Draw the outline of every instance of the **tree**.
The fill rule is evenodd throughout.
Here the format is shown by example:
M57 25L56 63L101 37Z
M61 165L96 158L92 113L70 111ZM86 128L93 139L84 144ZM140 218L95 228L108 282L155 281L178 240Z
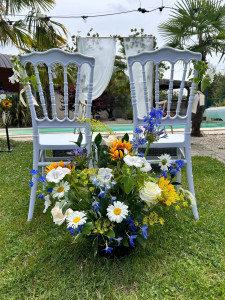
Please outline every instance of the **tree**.
M209 90L209 98L211 101L211 105L216 105L220 106L225 104L222 103L225 103L224 98L225 100L225 75L218 73L219 74L215 74L214 79Z
M14 45L18 48L22 49L26 51L33 50L42 51L51 48L60 46L66 43L66 41L62 34L62 33L66 35L66 30L64 26L57 22L50 20L50 18L45 15L43 15L41 11L47 12L55 5L55 0L10 0L0 1L0 46ZM13 22L12 19L26 9L30 9L30 11L25 18Z
M169 46L199 52L202 54L202 60L206 62L207 60L207 55L212 56L214 52L221 53L221 57L223 56L225 49L225 6L220 5L222 1L212 0L179 0L176 4L168 20L160 24L158 28L161 35L166 41ZM204 107L198 106L197 112L192 118L192 136L201 136L200 127L203 117Z

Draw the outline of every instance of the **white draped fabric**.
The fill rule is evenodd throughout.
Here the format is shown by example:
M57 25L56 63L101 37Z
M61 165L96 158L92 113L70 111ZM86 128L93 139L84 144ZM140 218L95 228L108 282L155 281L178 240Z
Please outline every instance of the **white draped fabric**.
M154 38L150 37L129 37L123 39L125 48L126 57L130 56L135 55L144 51L152 51L153 49L154 42ZM133 67L134 80L136 95L137 103L138 117L141 118L147 114L146 109L144 97L144 91L142 79L142 72L141 65L136 63ZM146 77L148 90L149 102L149 107L151 107L153 103L153 64L150 62L148 62L145 67Z
M115 57L116 45L116 38L95 38L89 37L85 38L79 37L77 42L78 46L78 51L83 54L89 56L93 56L95 59L95 65L93 86L92 99L93 100L99 97L103 93L107 86L110 80L112 75ZM80 99L83 101L87 99L87 84L88 80L87 79L90 73L90 69L87 65L83 65L81 69L81 92Z

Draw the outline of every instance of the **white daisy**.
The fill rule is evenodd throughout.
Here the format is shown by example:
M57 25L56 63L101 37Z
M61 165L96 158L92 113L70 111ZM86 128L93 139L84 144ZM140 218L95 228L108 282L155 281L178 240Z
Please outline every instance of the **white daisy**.
M87 218L84 212L75 211L69 210L68 215L66 218L67 224L67 228L71 227L76 228L80 225L82 225L86 223Z
M46 179L48 182L52 182L59 183L61 179L62 180L65 176L66 175L63 171L61 167L61 169L59 168L55 169L53 169L47 173L46 178Z
M125 219L128 214L128 206L119 201L114 201L113 205L108 206L107 211L107 215L110 220L110 221L120 223Z
M159 166L160 166L162 171L167 171L170 166L172 162L172 160L171 156L167 154L164 154L159 157L158 158L160 159Z
M53 198L59 198L59 199L63 197L66 191L67 192L70 188L69 184L70 183L66 182L63 181L58 184L60 185L57 185L57 186L53 188L52 194Z

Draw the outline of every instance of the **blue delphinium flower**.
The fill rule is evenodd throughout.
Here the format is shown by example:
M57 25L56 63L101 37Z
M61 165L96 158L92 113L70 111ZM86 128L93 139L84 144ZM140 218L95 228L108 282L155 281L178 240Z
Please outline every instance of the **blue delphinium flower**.
M142 230L142 234L145 239L147 239L148 233L147 234L148 225L143 225L145 226L140 226L141 230Z
M137 235L132 235L130 236L129 237L129 241L131 246L135 246L134 242L132 241L137 238Z
M45 180L45 177L41 176L39 176L41 177L36 180L38 181L42 181L44 184Z
M43 201L44 195L43 194L39 194L38 197L38 199L42 199Z
M162 171L160 175L157 176L157 178L161 178L162 177L167 178L167 171Z
M29 183L30 187L33 187L34 184L33 181L30 180L28 183Z
M68 227L67 230L71 231L70 234L71 235L75 236L75 229L72 227Z
M94 201L93 203L92 201L93 212L98 212L100 208L100 203L98 201Z
M118 197L114 196L111 198L111 204L115 203L114 202L117 198Z
M105 251L107 253L112 253L110 252L114 249L113 248L106 245L106 248L101 251Z
M53 189L54 188L49 188L48 187L47 192L52 193Z
M100 181L98 180L96 175L91 178L92 182L93 185L97 187L101 186L100 185Z
M182 168L184 165L184 161L182 160L177 160L176 159L175 164L171 164L170 169L169 167L169 172L172 176L176 176L177 172L179 172Z
M176 160L175 162L177 165L177 170L180 171L184 165L184 161L182 160Z
M30 173L31 175L35 175L39 173L39 170L31 170Z
M109 240L111 244L115 239L115 237L110 237Z
M108 191L107 188L104 192L103 190L101 191L100 192L98 195L99 198L104 198Z
M134 223L133 219L130 215L128 218L124 220L126 222L130 225L131 231L135 232L137 229L137 228Z

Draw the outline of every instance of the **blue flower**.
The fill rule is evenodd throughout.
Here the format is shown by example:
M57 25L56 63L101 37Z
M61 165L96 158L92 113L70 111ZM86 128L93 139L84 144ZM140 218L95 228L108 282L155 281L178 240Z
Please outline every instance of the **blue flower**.
M167 171L162 171L160 175L157 176L157 178L161 178L162 177L167 178Z
M134 223L133 219L130 215L126 220L123 220L126 222L130 225L131 231L135 232L137 229L137 228Z
M100 203L98 201L94 201L93 203L92 201L93 212L98 212L100 208Z
M107 188L105 191L101 191L98 195L98 197L100 197L104 198L106 193L108 192Z
M115 238L114 237L110 237L109 240L111 244Z
M66 229L71 231L70 234L71 235L75 236L75 231L73 227L69 227Z
M38 199L42 199L43 201L44 195L43 194L39 194L38 197Z
M33 187L34 184L33 181L30 180L28 183L30 184L30 187Z
M47 192L52 193L53 189L54 188L49 188L48 187Z
M182 160L176 160L175 162L177 165L177 169L176 167L177 171L180 171L184 165L184 161Z
M96 175L91 178L91 179L94 186L99 187L100 185L100 184L99 180L98 180Z
M115 203L114 202L117 198L118 197L114 196L111 198L111 204Z
M129 241L131 246L135 246L134 242L132 241L137 238L137 235L131 235L133 236L129 236Z
M142 234L145 239L147 239L148 233L147 234L148 225L143 225L145 226L140 226L141 230L142 230Z
M114 249L111 247L106 246L106 248L101 251L105 251L107 253L112 253L110 252Z
M145 154L144 152L140 152L139 151L138 156L143 158Z
M39 170L31 170L30 173L31 175L35 175L39 173Z
M41 176L39 176L41 177L36 180L41 181L44 183L45 181L45 177Z

